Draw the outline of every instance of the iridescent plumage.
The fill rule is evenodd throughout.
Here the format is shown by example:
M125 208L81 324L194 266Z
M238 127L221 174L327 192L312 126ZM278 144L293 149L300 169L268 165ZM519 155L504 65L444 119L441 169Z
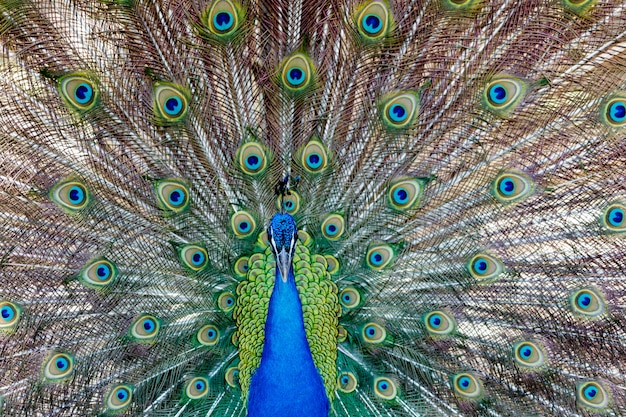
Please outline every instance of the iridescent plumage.
M626 176L626 5L610 0L420 0L272 1L12 0L0 2L0 214L0 399L2 416L154 415L159 416L547 416L626 415L626 294Z

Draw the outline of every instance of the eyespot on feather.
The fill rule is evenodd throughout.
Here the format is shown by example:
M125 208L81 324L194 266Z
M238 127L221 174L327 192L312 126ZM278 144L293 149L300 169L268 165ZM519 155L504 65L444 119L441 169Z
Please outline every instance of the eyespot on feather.
M208 264L208 255L207 251L204 247L197 244L187 244L178 249L179 259L184 267L193 272L197 272L203 270Z
M90 200L90 195L85 185L81 182L73 180L65 180L57 183L52 189L50 193L50 196L53 202L63 209L69 212L77 212L85 208L88 204Z
M85 112L94 108L99 103L99 90L95 81L85 76L76 74L72 74L59 78L59 90L68 107L79 112Z
M395 383L391 378L383 377L379 377L374 380L374 391L376 396L381 399L389 401L395 399L398 393L397 387Z
M111 284L114 281L118 274L116 266L111 262L104 258L97 258L88 262L81 270L79 274L79 278L82 283L87 286L96 289L104 288Z
M605 309L605 303L601 294L596 290L589 288L584 288L571 293L570 298L570 305L572 312L580 316L584 316L590 318L596 318L603 314Z
M203 377L194 377L187 381L185 388L185 393L188 398L192 400L197 400L203 398L208 394L209 388L209 383L207 379Z
M266 170L269 164L268 153L262 145L256 142L249 142L242 145L237 152L237 158L240 170L246 174L252 176L257 176L263 174Z
M215 346L219 342L220 338L220 333L219 329L215 326L211 324L203 326L196 334L196 339L201 345L206 346Z
M472 401L476 401L482 397L483 393L482 383L476 376L470 373L460 373L452 376L452 386L454 392L459 398Z
M515 362L523 368L534 369L541 367L546 362L546 355L544 347L533 341L521 341L513 345L513 353Z
M503 76L490 81L486 86L483 95L483 102L486 109L497 115L502 117L507 116L513 112L518 106L526 93L527 87L526 83L517 78L507 76Z
M435 310L426 314L423 319L427 332L432 336L436 336L441 337L448 336L454 333L456 329L456 320L449 312L442 310Z
M157 197L157 201L160 207L164 210L175 213L179 213L183 212L189 208L190 197L189 189L187 185L181 181L176 179L164 179L156 182L155 187Z
M337 388L340 392L347 393L351 393L355 391L357 387L357 379L355 375L351 372L343 372L338 375L337 384Z
M598 381L590 380L577 384L576 395L576 399L579 404L588 409L595 411L606 409L609 405L610 401L610 395L608 390L605 385L602 384Z
M252 216L248 212L244 211L238 211L233 214L231 218L231 226L232 230L237 238L242 239L249 237L253 234L256 228L256 222Z
M301 52L297 52L288 57L283 61L280 80L283 87L286 91L295 94L303 93L313 86L314 82L314 68L313 64L308 56Z
M186 116L188 109L188 98L182 87L167 83L160 83L154 86L154 113L162 122L171 123L180 121Z
M419 108L419 98L417 93L410 91L392 94L381 102L381 115L384 126L389 130L393 131L397 131L409 129L416 121Z
M22 313L22 309L20 305L4 300L0 302L0 331L6 332L10 332L15 329L19 322Z
M393 25L393 21L390 9L387 2L379 0L374 0L364 4L357 9L355 15L355 24L358 33L363 40L370 43L378 42L388 36Z
M217 39L224 40L230 39L238 30L241 26L244 12L240 4L229 0L216 0L204 14L202 18L203 24L208 30L211 36Z
M131 326L129 332L130 337L139 343L153 343L159 332L161 324L157 318L151 315L144 314L136 317Z
M73 374L74 360L73 356L65 353L52 352L45 361L43 367L43 375L46 381L50 383L58 383L69 379Z
M133 391L134 387L130 385L122 384L116 384L109 388L105 397L105 404L106 410L110 413L118 413L123 411L129 407L132 401Z
M370 268L374 270L381 270L385 268L390 265L393 260L395 256L394 250L391 246L384 244L378 244L380 245L375 245L369 248L366 255L366 265Z
M484 283L490 282L498 278L505 270L504 266L500 260L490 255L481 252L470 259L467 264L467 268L472 277L479 282Z

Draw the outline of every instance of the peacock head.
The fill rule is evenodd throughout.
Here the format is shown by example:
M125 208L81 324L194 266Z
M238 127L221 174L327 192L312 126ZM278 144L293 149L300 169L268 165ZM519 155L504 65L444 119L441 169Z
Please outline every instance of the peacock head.
M292 264L292 260L295 253L296 243L298 238L297 229L295 221L291 215L284 213L278 213L273 216L267 231L268 235L268 239L272 248L276 261L277 267L281 275L282 281L286 283L288 278L288 274Z

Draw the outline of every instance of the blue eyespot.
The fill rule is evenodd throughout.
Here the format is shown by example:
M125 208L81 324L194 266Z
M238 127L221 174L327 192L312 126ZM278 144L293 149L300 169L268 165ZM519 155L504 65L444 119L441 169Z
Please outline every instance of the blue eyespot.
M520 349L520 353L522 357L527 359L531 357L533 352L533 348L527 345L525 345Z
M482 275L486 273L488 269L488 263L486 259L482 258L478 258L474 260L473 268L474 270L477 274Z
M312 153L308 155L307 156L307 164L309 168L314 170L317 169L321 166L323 162L323 158L317 153Z
M209 329L207 332L208 341L209 340L214 340L216 337L217 336L217 332L213 329Z
M234 19L230 12L221 11L221 12L216 13L213 20L214 26L217 30L221 32L225 32L232 28L234 24Z
M171 116L175 116L182 112L183 106L183 102L180 98L175 96L171 96L166 100L164 105L164 109L167 114Z
M129 391L124 388L121 388L117 390L115 396L121 401L125 401L128 397L129 393L127 392Z
M349 377L347 375L343 375L341 378L341 384L343 385L347 385L350 381Z
M69 361L66 359L62 357L59 358L58 357L55 363L56 368L60 371L64 371L69 365Z
M580 308L585 309L589 308L592 302L592 299L590 295L586 293L581 293L578 297L577 299L577 303Z
M150 319L144 319L143 323L142 324L144 329L147 333L151 333L156 327L154 320Z
M507 93L506 89L503 85L498 83L493 85L489 90L489 97L492 102L496 104L503 104L507 99Z
M408 113L405 108L405 107L399 104L394 104L389 107L389 118L394 122L399 123L403 122L407 119L408 115Z
M465 390L469 388L471 384L471 381L469 377L460 377L458 381L459 388Z
M337 226L334 224L328 224L326 227L326 233L330 236L334 236L336 233L337 235L338 230Z
M262 162L262 158L259 156L255 154L250 154L246 157L245 162L245 164L247 168L254 171L258 169L261 166Z
M515 190L515 184L514 180L508 177L505 177L500 180L498 188L499 188L500 193L506 196L510 196L514 194Z
M297 86L301 84L305 81L305 74L303 70L299 68L296 67L291 69L288 72L288 82L293 85Z
M370 262L375 266L380 266L383 262L384 258L382 254L377 251L374 251L370 256Z
M250 228L250 224L249 223L245 221L241 221L238 225L238 230L243 233L247 232Z
M626 104L621 101L616 101L609 106L609 116L612 121L616 123L622 123L626 121Z
M3 320L6 321L11 321L15 317L15 313L14 309L7 305L4 305L0 310L0 316L1 314Z
M608 211L607 216L608 220L611 225L615 227L619 227L623 225L624 221L624 210L618 207L614 207Z
M202 381L196 381L195 386L196 390L201 391L203 391L205 388L205 383Z
M598 390L592 385L584 389L584 394L587 399L591 400L596 397L597 393L598 395Z
M107 265L103 263L98 266L96 270L96 274L98 278L99 279L103 281L108 279L111 273L111 268Z
M394 202L395 203L399 205L403 205L407 203L409 199L409 194L406 189L398 187L394 190L393 194L393 198Z
M171 191L168 198L170 204L175 207L182 205L185 201L185 192L180 188L176 188Z
M383 28L382 21L378 16L372 14L368 14L363 17L362 22L362 26L364 31L365 31L369 34L374 35L378 34Z
M351 295L349 293L345 293L342 298L342 300L346 303L350 303L351 299Z
M83 82L79 84L76 88L74 93L75 99L79 104L87 104L92 100L93 96L93 88L88 84Z
M191 257L192 264L195 266L197 266L202 265L205 261L206 258L205 257L204 253L200 251L196 251L198 252L193 253Z
M436 329L440 327L442 323L442 317L438 314L434 314L429 318L429 322L430 326Z
M376 335L376 328L373 326L368 326L367 328L366 326L365 332L368 336L372 336Z
M77 186L73 186L69 189L68 196L68 197L72 204L78 205L82 203L85 199L85 195L84 191L81 187Z
M382 380L378 382L377 387L380 391L386 391L389 387L389 385L387 381L386 380Z

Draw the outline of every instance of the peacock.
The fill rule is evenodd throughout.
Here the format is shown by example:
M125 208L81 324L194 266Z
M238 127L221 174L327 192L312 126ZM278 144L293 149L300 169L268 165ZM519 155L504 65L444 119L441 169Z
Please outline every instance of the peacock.
M0 0L0 415L5 416L214 416L218 417L623 416L626 406L626 3L608 0Z

